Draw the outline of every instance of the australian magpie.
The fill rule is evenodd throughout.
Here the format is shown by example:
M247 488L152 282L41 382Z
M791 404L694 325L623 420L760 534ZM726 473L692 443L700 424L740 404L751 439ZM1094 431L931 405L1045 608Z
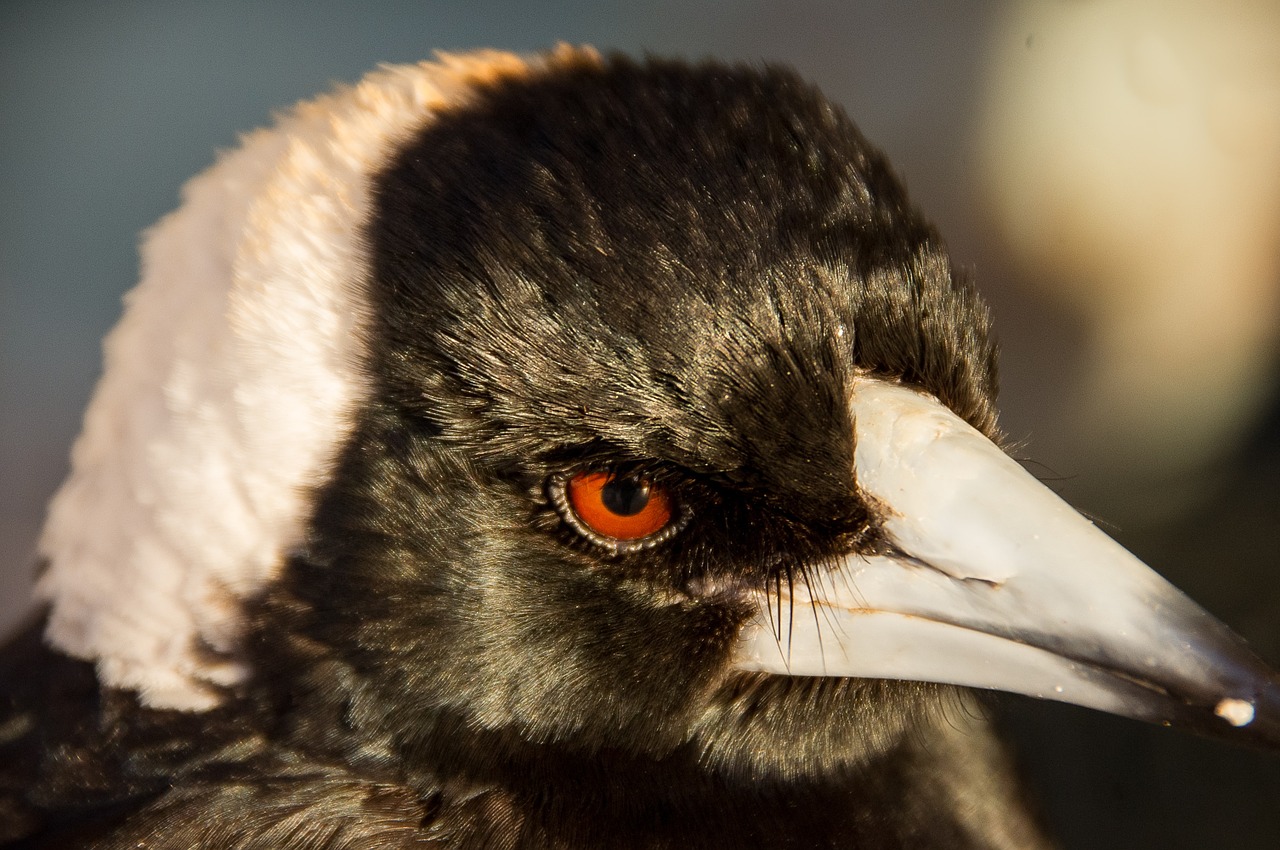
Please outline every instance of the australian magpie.
M583 48L526 58L487 52L377 71L357 85L300 105L186 185L183 205L147 235L141 281L106 345L106 367L42 537L41 615L0 654L0 843L21 848L1034 848L1046 846L969 687L1009 690L1274 746L1280 743L1280 683L1237 638L1067 506L998 448L995 347L987 308L877 153L838 108L787 69L603 58Z

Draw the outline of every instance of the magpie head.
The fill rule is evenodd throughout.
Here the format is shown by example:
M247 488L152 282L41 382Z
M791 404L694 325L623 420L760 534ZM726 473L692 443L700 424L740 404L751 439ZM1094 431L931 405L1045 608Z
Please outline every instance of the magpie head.
M67 653L96 660L103 684L136 691L147 706L203 711L259 683L294 705L318 698L338 715L292 713L322 741L347 728L410 754L455 735L487 735L528 751L661 758L678 750L700 767L744 776L817 774L872 760L968 686L1009 690L1270 743L1280 741L1280 685L1241 642L1040 485L997 448L995 353L987 310L877 153L837 108L787 70L609 59L565 49L532 61L492 53L390 69L292 112L187 185L184 205L147 237L143 279L107 346L107 367L42 539L50 641Z

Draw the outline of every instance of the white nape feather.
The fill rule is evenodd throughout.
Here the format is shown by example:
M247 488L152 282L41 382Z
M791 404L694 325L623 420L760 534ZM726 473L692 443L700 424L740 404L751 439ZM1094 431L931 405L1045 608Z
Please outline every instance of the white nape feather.
M72 472L52 502L39 547L48 565L36 592L52 605L47 638L57 649L94 662L105 686L136 690L153 707L203 711L218 704L217 687L242 682L248 671L231 659L243 626L242 603L272 581L304 532L313 497L352 428L353 415L369 392L360 333L367 306L369 263L363 230L371 214L371 182L401 140L485 81L525 74L554 58L584 54L567 49L533 62L505 53L484 52L379 70L358 84L293 108L271 129L254 132L183 189L183 205L156 225L143 240L141 283L126 296L124 317L105 341L105 368L72 453Z

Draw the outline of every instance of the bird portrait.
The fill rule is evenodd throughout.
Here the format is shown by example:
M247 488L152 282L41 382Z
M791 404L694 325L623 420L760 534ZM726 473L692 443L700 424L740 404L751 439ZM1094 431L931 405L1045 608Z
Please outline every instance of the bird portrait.
M844 111L787 67L631 58L565 46L534 56L482 51L387 67L282 114L185 185L181 205L143 237L141 279L105 344L105 367L40 539L39 611L0 651L0 846L18 848L450 848L1050 848L979 692L998 689L1265 748L1280 748L1280 678L1234 634L1082 516L1010 456L997 419L997 350L992 319L975 283Z

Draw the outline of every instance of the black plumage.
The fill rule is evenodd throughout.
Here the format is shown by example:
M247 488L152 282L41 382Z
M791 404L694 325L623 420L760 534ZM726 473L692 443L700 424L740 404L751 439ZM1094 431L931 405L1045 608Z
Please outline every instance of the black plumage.
M236 651L252 673L205 713L146 707L134 693L101 685L91 666L39 643L37 623L6 649L0 679L0 837L14 847L860 847L1042 847L997 744L968 692L947 685L860 678L792 678L735 669L731 656L757 591L817 581L813 572L849 553L892 554L879 506L855 482L851 384L867 375L921 389L995 440L996 351L986 308L878 154L840 111L788 70L618 60L562 62L543 73L491 80L401 143L375 179L363 364L373 386L327 479L315 488L305 535L280 577L244 606L244 635ZM615 552L581 535L553 496L554 483L584 468L640 477L670 494L681 528L658 543Z

